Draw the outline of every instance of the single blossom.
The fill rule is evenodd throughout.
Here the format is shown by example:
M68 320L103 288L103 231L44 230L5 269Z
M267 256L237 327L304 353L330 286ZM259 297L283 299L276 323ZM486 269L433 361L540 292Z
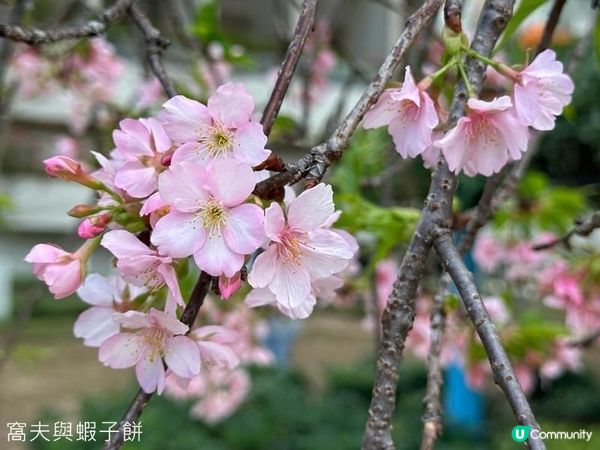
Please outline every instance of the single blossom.
M327 277L345 269L354 255L348 242L339 233L322 227L334 212L332 186L320 184L303 192L289 204L286 216L278 203L272 203L266 211L265 222L265 233L271 241L266 251L258 256L249 275L249 283L256 288L268 288L275 296L278 303L286 310L294 310L306 302L311 293L311 281Z
M123 165L118 168L114 180L116 186L124 190L133 197L142 198L149 196L157 189L158 174L164 170L163 159L166 153L170 151L172 144L160 123L153 118L135 120L131 119L125 119L120 122L120 129L113 132L113 138L117 151L125 161Z
M161 175L159 182L159 190L161 197L171 208L170 212L157 222L152 234L151 241L159 248L162 253L177 258L186 257L193 254L195 261L199 268L214 276L224 275L231 278L240 270L244 262L244 256L252 253L258 248L264 239L263 220L263 210L255 204L244 203L255 187L255 176L250 166L231 159L216 161L210 169L193 162L183 162L174 165Z
M86 218L82 221L78 227L77 232L80 237L86 239L90 239L95 237L102 233L106 228L112 219L112 215L108 213L104 213L96 216Z
M427 93L416 84L410 71L410 67L407 66L403 86L398 89L386 89L371 110L365 115L363 124L364 128L376 128L388 125L388 132L392 136L397 152L404 158L412 158L422 153L431 146L433 129L438 125L439 119L433 102Z
M120 331L120 324L115 320L114 313L119 312L126 312L130 307L130 301L135 299L139 295L145 292L145 289L128 284L121 279L115 277L107 278L95 273L87 276L83 284L77 291L78 296L86 303L92 306L79 315L74 325L74 336L84 339L84 345L92 347L98 347L107 339Z
M172 265L173 261L171 257L165 255L141 242L136 236L126 230L114 230L105 234L100 244L109 250L117 259L117 268L125 281L134 285L154 290L166 284L168 288L167 304L165 310L169 313L175 313L176 305L185 306L180 290L175 271Z
M99 352L99 359L103 364L116 369L126 368L135 366L136 376L140 385L146 393L150 393L155 391L160 395L165 387L165 365L175 374L184 378L192 378L200 373L200 360L197 346L192 339L184 335L190 328L171 315L152 308L148 314L135 311L130 311L120 314L115 314L115 319L124 329L139 330L135 332L121 332L112 336L102 343Z
M470 176L478 174L489 176L501 170L510 160L519 160L527 148L528 134L528 129L517 121L509 96L504 96L488 102L472 98L468 100L468 112L466 116L459 119L456 126L442 138L433 143L440 148L451 170L458 174L461 171Z
M514 87L514 99L516 115L521 123L539 130L549 130L554 129L555 117L561 114L564 107L571 102L574 85L570 77L563 73L563 66L557 59L554 51L547 49L538 55L533 62L518 74Z
M250 119L254 109L254 102L251 96L241 84L228 83L219 87L209 99L206 106L198 102L180 95L174 97L165 103L160 118L167 133L175 143L182 144L173 155L173 164L188 160L199 161L232 158L253 166L260 164L269 156L270 151L265 149L267 139L260 123Z
M87 261L99 243L95 239L86 241L75 253L70 253L57 246L49 244L38 244L33 247L24 259L33 265L33 272L36 277L46 283L50 291L57 300L68 296L74 293L81 284L85 275Z
M235 367L239 364L240 360L232 348L232 344L236 342L239 338L238 333L225 327L213 325L209 325L196 328L189 335L195 342L198 347L201 363L208 366L217 366L231 369Z

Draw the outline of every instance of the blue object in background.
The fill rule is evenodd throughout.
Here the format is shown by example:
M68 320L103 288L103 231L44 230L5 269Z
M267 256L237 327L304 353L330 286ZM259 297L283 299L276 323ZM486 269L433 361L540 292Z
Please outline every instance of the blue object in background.
M268 320L268 324L269 330L264 342L265 346L274 354L277 364L282 367L286 367L289 365L292 346L301 328L300 321L296 321L281 317L271 316Z
M464 373L461 366L457 364L452 364L446 369L445 374L444 405L446 420L451 425L474 431L481 431L484 425L483 414L483 396L478 392L473 390L467 385Z

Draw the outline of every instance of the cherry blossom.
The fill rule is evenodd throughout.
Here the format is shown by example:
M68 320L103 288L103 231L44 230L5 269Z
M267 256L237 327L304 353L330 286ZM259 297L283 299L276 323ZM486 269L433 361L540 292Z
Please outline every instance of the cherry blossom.
M192 254L199 268L214 276L233 277L242 267L245 255L252 253L259 247L264 237L262 209L256 205L244 203L255 187L255 176L250 166L234 160L218 160L209 171L197 163L185 162L174 165L160 176L159 185L161 198L171 206L171 211L157 222L152 235L152 243L157 245L161 252L176 258L186 257Z
M388 125L388 132L392 136L397 152L404 158L412 158L422 153L431 146L433 129L438 125L439 121L433 102L427 93L416 84L412 76L409 65L407 66L403 86L399 89L389 89L383 92L377 102L365 116L363 124L364 128L376 128Z
M511 160L518 160L527 149L528 133L527 128L519 123L515 117L510 97L504 96L488 102L472 98L468 100L468 112L466 116L459 119L456 126L442 138L434 142L435 146L439 147L451 170L458 174L461 171L470 176L478 174L489 176L497 172Z
M173 261L171 257L165 255L141 242L136 236L126 230L114 230L105 234L100 244L109 250L117 259L117 267L124 280L134 285L154 290L159 288L165 283L168 287L168 293L166 311L170 313L174 312L177 305L184 306L175 271L172 265Z
M114 180L115 185L124 190L133 197L142 198L149 196L157 189L158 174L165 169L162 161L164 156L171 148L172 144L161 125L157 120L151 118L138 120L130 119L125 119L120 122L120 129L113 132L113 137L117 150L126 162L117 170Z
M83 185L92 189L98 189L102 188L101 182L86 172L80 163L74 159L63 155L57 155L43 161L44 171L51 177L73 182Z
M74 336L84 339L84 345L92 347L98 347L107 339L120 331L120 324L114 320L114 312L125 312L131 307L130 302L146 290L126 283L120 278L116 277L107 278L97 274L90 274L86 278L82 286L77 290L77 294L83 301L91 306L79 315L74 325Z
M87 218L82 221L78 227L77 232L80 238L89 239L94 238L103 232L111 221L112 217L110 213L99 214L99 215Z
M341 271L348 265L353 255L350 245L337 233L322 227L333 213L334 209L331 186L322 183L305 191L290 203L287 209L287 218L279 204L273 202L266 211L265 224L265 233L271 241L266 251L258 256L249 275L249 283L256 288L268 287L285 310L294 310L306 302L311 292L311 280L324 278Z
M521 123L539 130L549 130L554 129L555 117L561 114L564 107L571 102L574 85L570 77L563 73L563 64L556 60L556 55L554 51L547 49L539 54L532 63L518 74L518 80L514 86L514 99L516 115Z
M190 378L200 373L200 362L199 353L196 345L192 339L184 335L190 328L174 317L151 307L149 314L136 311L128 311L124 313L115 315L115 319L123 329L139 330L135 332L121 332L112 336L103 342L99 350L99 359L103 364L116 369L120 369L135 366L136 376L140 385L145 392L150 393L155 391L160 395L165 387L165 364L172 372L181 377Z
M231 369L237 366L241 361L230 345L234 343L239 339L238 333L225 327L212 325L208 325L197 328L190 333L190 337L195 341L198 347L202 365L225 367Z
M172 98L164 104L160 119L169 137L177 144L182 144L173 155L173 163L190 160L197 161L232 158L253 166L260 164L269 156L270 151L265 149L267 139L263 132L261 124L250 119L254 109L254 102L251 96L241 84L228 83L219 87L214 95L210 97L206 106L198 102L180 95Z
M87 261L99 243L95 239L86 241L75 253L70 253L55 245L47 244L36 244L25 257L25 261L33 264L33 272L36 277L46 283L50 291L57 300L68 296L74 293L81 284L85 275Z

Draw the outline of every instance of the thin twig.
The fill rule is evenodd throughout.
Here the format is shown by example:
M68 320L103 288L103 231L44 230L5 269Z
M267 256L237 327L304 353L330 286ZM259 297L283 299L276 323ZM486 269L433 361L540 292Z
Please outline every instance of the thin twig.
M562 244L570 248L570 239L574 236L588 237L595 229L600 228L600 211L596 211L586 218L576 220L575 225L571 230L564 235L549 242L533 246L533 250L544 250L555 246L558 244Z
M536 55L547 49L551 44L554 33L557 26L564 6L567 0L555 0L551 11L545 26L542 37L536 51Z
M484 347L490 363L495 383L500 387L515 415L517 422L522 425L528 425L539 430L539 428L527 399L522 388L519 383L506 352L503 347L498 335L473 281L472 275L465 266L461 256L452 242L450 232L445 229L435 240L434 245L444 267L452 278L459 292L466 310ZM527 442L530 449L546 449L542 440L529 438Z
M579 347L583 348L588 347L595 343L600 337L600 328L588 334L580 337L571 338L567 340L568 345L574 347Z
M131 423L137 421L153 395L153 393L147 393L140 388L119 423L116 432L111 436L109 441L104 445L105 450L119 450L123 444L124 434L124 429L127 423ZM206 296L210 289L213 277L204 272L201 272L187 304L179 320L189 327L188 333L190 332Z
M327 168L335 161L339 159L347 146L349 140L367 111L378 99L407 50L411 46L419 32L427 25L441 5L443 0L428 0L407 20L406 25L397 42L381 66L378 72L364 91L360 99L327 141L311 149L309 153L294 163L288 165L288 170L274 175L258 184L254 192L258 196L264 198L270 198L289 182L296 182L305 177L309 186L318 182L323 176Z
M173 97L177 94L172 81L167 73L162 60L162 52L171 44L166 38L162 37L159 30L155 28L149 19L138 6L136 3L133 3L128 10L130 16L143 35L145 39L147 60L152 71L161 84L168 97Z
M98 36L106 33L108 26L113 23L121 19L125 14L128 8L132 5L134 0L118 0L110 7L103 11L101 15L96 20L92 20L84 24L76 26L70 26L53 30L43 30L35 28L24 28L17 25L4 24L0 24L0 36L15 41L22 42L32 45L36 45L55 42L64 40Z
M299 18L291 41L288 48L277 78L274 88L268 101L264 109L261 121L265 134L269 135L275 119L278 114L292 78L294 74L308 36L313 27L315 18L317 3L318 0L304 0ZM272 170L282 170L285 166L278 154L272 153L268 160L260 166L264 168Z

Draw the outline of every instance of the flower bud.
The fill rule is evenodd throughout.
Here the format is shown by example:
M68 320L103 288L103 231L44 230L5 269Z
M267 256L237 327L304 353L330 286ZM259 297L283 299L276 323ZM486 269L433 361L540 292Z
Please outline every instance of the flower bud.
M102 208L96 205L91 205L81 204L77 205L68 211L68 215L75 218L84 218L91 215L101 212Z
M79 226L77 232L80 237L86 239L90 239L95 237L102 233L106 228L107 225L111 222L112 218L111 214L106 213L96 216L87 218L82 221Z
M66 181L72 181L96 190L102 188L102 183L92 177L84 171L79 162L66 156L59 155L43 160L44 170L50 177L62 179Z

